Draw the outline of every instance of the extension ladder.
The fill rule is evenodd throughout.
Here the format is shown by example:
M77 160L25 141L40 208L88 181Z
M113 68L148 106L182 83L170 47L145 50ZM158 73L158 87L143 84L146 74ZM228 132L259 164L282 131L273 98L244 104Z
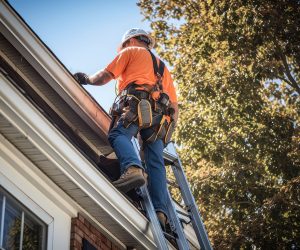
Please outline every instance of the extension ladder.
M183 226L177 214L183 214L189 218L191 222L201 249L206 250L212 250L207 234L198 209L191 191L180 160L175 148L174 143L170 142L164 151L164 159L171 166L177 182L176 186L179 188L184 202L187 209L186 214L176 210L174 203L168 190L168 198L167 202L169 222L174 236L167 235L162 229L157 217L147 188L145 185L140 188L140 193L143 199L143 205L151 224L152 232L158 249L165 250L169 250L166 237L173 237L176 241L178 249L183 250L188 250L190 247L184 232ZM140 147L138 141L134 138L132 141L137 154L139 156Z

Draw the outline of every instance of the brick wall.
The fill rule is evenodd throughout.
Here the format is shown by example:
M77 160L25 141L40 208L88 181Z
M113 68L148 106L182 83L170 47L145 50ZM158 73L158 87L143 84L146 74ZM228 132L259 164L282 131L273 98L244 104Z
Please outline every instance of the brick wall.
M83 239L85 239L98 250L121 250L117 246L112 243L109 239L98 230L90 223L80 214L79 213L77 218L72 218L71 231L71 240L70 249L73 250L82 250Z

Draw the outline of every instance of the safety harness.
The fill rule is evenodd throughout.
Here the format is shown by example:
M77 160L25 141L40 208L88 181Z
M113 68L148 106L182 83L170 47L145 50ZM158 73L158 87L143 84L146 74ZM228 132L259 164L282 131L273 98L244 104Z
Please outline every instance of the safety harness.
M153 142L159 138L161 138L166 145L169 142L172 134L175 128L175 121L171 118L174 113L174 109L170 107L170 103L169 96L163 92L162 78L164 73L165 64L159 59L159 65L157 64L157 60L154 54L149 50L153 63L154 72L157 79L156 83L154 86L147 84L140 84L130 83L118 96L111 109L110 113L113 117L110 129L113 128L118 120L122 121L125 128L129 127L133 123L137 124L140 130L144 128L151 128L154 132L147 138L143 138L145 144Z

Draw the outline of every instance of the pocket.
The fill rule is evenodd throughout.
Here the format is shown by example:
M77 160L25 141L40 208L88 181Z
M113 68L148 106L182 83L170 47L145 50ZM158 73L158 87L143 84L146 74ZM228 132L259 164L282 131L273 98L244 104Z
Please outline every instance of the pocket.
M151 105L149 101L145 99L142 99L138 104L138 115L139 127L142 128L146 128L151 126L152 124L152 112Z

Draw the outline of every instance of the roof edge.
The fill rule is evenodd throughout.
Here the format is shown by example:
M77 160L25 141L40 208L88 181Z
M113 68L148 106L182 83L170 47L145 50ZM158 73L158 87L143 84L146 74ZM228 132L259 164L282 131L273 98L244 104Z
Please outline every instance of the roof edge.
M105 111L87 91L76 82L72 75L53 53L41 40L35 33L7 2L0 1L1 13L0 11L1 23L0 28L1 32L14 46L34 68L49 84L70 106L95 132L105 139L108 131L111 118Z

